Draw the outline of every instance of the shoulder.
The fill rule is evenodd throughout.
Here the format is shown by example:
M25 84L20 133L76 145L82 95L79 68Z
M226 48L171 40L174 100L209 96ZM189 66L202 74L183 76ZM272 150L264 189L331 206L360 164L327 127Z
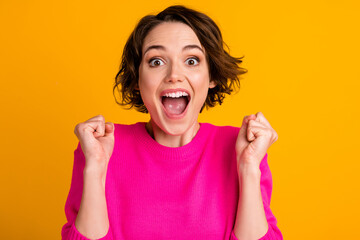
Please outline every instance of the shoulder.
M114 123L115 129L115 135L120 134L118 133L125 134L132 134L146 125L145 124L144 122L135 122L137 123L129 124Z
M208 123L202 123L201 126L205 129L202 129L208 133L204 134L206 135L206 140L207 144L213 143L216 148L227 148L225 149L231 148L229 149L235 148L235 146L238 135L240 129L239 127L229 126L218 126Z
M239 127L231 126L219 126L208 123L201 123L201 126L205 128L208 132L211 132L213 136L219 138L223 139L230 138L236 138L238 135L240 129Z
M135 143L139 141L140 138L144 138L144 135L146 135L146 131L145 127L146 123L144 122L138 122L130 124L114 123L115 129L114 136L116 145L130 146Z

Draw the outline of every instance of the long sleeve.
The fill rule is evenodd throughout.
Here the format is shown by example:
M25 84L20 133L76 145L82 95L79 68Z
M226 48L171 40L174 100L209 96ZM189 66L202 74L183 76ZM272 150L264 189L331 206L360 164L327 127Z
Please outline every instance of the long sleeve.
M239 128L227 126L219 127L202 122L198 133L190 143L181 147L173 148L164 146L156 142L147 132L144 123L137 123L133 125L126 125L116 124L114 149L108 165L105 188L107 206L109 221L109 232L101 240L119 240L136 239L147 240L170 239L177 240L196 239L218 240L222 239L238 240L232 231L235 220L238 201L239 188L237 178L235 146ZM71 186L65 208L67 222L62 229L62 240L69 240L89 240L79 233L74 224L79 210L83 192L83 171L85 164L85 158L80 143L74 153L74 165ZM270 231L261 240L281 240L282 236L276 225L276 220L269 207L272 189L272 179L266 156L260 165L261 175L261 194Z
M65 214L67 219L67 223L63 226L62 231L62 240L90 240L84 236L76 229L75 224L76 217L78 213L80 206L82 196L83 188L83 171L85 164L85 157L82 151L80 143L79 142L77 148L74 152L74 163L73 168L72 179L70 189L65 206ZM108 234L100 240L112 240L111 233L111 229L109 229Z
M282 234L277 226L277 221L270 208L270 203L272 191L272 177L270 169L267 160L268 154L266 154L261 162L260 166L261 176L260 185L262 197L266 218L268 223L268 228L269 226L267 233L262 237L258 240L282 240L283 238ZM235 235L233 230L230 237L230 240L240 240L242 239L238 239Z

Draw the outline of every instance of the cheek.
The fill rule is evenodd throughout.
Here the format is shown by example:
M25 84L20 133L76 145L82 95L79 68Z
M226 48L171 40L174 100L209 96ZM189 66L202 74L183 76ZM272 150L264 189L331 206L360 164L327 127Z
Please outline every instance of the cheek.
M150 73L149 72L145 70L140 68L139 71L139 87L141 92L143 92L143 90L149 89L149 88L151 85L151 81L152 77Z
M152 94L153 90L149 84L150 82L149 80L143 77L141 78L139 78L139 88L141 96L145 104L149 99L151 99Z
M206 94L207 94L210 82L209 74L206 72L197 72L199 73L194 73L192 77L194 86L195 89L196 87L196 90L202 92L206 92Z
M139 69L139 88L142 99L145 105L151 113L151 110L154 104L154 98L156 98L156 93L158 85L157 79L158 79L156 75L153 71L148 71L145 69Z
M143 67L145 68L139 68L139 85L142 85L151 88L153 88L159 84L160 74L158 71L153 71L155 70L147 68Z

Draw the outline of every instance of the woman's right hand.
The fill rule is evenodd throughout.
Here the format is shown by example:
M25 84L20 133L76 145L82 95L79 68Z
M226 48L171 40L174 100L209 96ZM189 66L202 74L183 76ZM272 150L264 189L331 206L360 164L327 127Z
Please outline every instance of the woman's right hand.
M74 131L75 134L79 140L83 152L86 160L85 169L91 169L91 170L101 174L106 174L107 168L108 163L113 151L114 145L114 133L115 127L113 123L109 122L105 123L105 119L102 115L98 115L84 122L77 124Z

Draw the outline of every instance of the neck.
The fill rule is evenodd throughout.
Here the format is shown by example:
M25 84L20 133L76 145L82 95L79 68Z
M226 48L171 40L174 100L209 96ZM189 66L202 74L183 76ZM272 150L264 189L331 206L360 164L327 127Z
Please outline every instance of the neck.
M187 130L183 133L179 135L171 135L165 132L160 128L158 126L151 118L150 120L146 125L146 127L147 131L154 140L160 144L164 146L171 147L180 147L185 145L191 142L192 140L196 135L200 127L200 125L197 121Z

